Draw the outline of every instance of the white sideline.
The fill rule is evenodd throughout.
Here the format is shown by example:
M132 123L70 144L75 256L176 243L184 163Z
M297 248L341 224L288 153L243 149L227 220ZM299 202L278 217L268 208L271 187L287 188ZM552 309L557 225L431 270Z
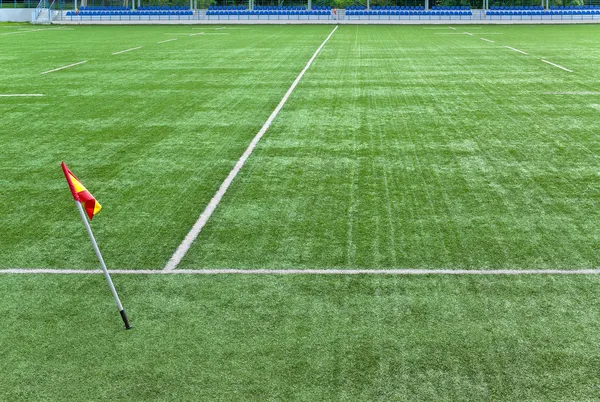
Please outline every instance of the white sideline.
M578 269L574 270L556 269L527 269L523 270L511 269L481 270L455 269L349 269L222 269L185 269L175 270L143 269L137 270L129 269L114 269L108 271L112 274L151 275L171 275L175 274L198 275L600 275L600 269ZM82 275L103 274L102 270L51 269L50 269L0 269L0 274L60 274L64 275L77 274Z
M541 61L548 64L561 69L565 71L570 72L572 73L573 71L564 67L551 62L543 59L541 59Z
M515 48L509 46L505 46L505 48L507 48L511 50L515 51L522 54L528 55L528 53Z
M257 144L268 129L273 121L285 104L287 100L305 73L311 65L321 50L338 28L337 24L335 27L315 52L306 65L294 81L280 102L256 135L228 175L220 187L198 219L163 269L167 271L170 271L176 268L187 252L212 214L219 204L223 196L236 176L252 153Z
M43 94L0 94L0 97L41 97L46 96Z
M177 40L179 38L171 38L173 39L169 39L157 42L157 44L167 43L168 42Z
M473 34L469 32L464 32L462 33L470 36L473 36Z
M65 66L54 69L40 73L41 75L46 74L64 69L78 65L88 62L85 60L80 62L75 63Z
M495 43L494 41L484 38L480 38L481 40L491 43Z
M141 49L143 47L141 46L133 48L132 48L116 52L112 53L112 55L116 55L128 52L135 50Z

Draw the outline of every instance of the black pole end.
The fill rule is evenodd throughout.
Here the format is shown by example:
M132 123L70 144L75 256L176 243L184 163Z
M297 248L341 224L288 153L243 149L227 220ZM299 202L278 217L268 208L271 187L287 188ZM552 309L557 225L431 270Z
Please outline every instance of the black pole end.
M127 316L124 310L121 310L120 313L121 316L125 325L125 329L127 330L132 329L132 327L129 323Z

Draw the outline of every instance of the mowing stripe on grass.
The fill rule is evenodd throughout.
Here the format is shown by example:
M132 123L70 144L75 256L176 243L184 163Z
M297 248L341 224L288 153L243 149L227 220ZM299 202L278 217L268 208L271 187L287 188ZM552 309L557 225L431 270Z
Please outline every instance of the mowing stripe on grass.
M75 63L65 66L54 69L40 73L41 75L46 74L57 71L61 70L75 66L88 62L85 60L80 62Z
M551 62L543 59L541 59L541 61L548 64L563 70L572 73L573 71L564 67Z
M311 65L321 50L338 28L337 24L336 26L318 48L289 88L280 102L251 142L240 158L237 162L207 206L168 262L164 268L167 271L175 269L181 261L220 202L222 198L234 179L245 163L264 134L268 129L305 73Z
M114 274L153 275L157 274L216 275L600 275L600 269L579 269L575 270L553 269L533 269L526 270L504 269L491 270L439 269L351 269L251 269L247 270L241 269L192 269L170 270L147 270L113 269L108 272ZM0 274L56 274L69 275L78 274L82 275L103 274L102 270L51 269L50 269L1 269Z
M511 50L515 51L519 53L527 55L528 53L515 48L509 46L505 46L505 48L507 48Z
M157 42L157 44L167 43L168 42L177 40L179 38L174 38L170 39Z
M481 40L491 43L495 43L494 41L484 38L480 38Z
M141 46L133 48L132 48L116 52L112 53L112 55L116 55L128 52L135 50L141 49L143 47Z
M0 97L41 97L46 96L43 94L0 94Z

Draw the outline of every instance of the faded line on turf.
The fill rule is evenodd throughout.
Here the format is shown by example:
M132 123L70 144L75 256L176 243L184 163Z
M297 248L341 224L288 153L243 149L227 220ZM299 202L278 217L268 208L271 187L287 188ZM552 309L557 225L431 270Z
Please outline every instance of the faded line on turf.
M462 33L470 36L473 36L473 34L469 32L464 32Z
M507 48L511 50L515 51L522 54L528 55L528 53L523 51L509 46L505 46L505 48Z
M480 38L481 40L491 43L495 43L494 41L484 38Z
M348 269L252 269L248 270L240 269L194 269L168 270L136 270L114 269L108 271L113 274L148 275L171 275L175 274L194 275L600 275L600 269L578 269L574 270L554 269L535 269L531 270L501 269L494 270L426 269ZM70 275L99 275L104 274L102 270L51 269L1 269L0 274L47 274Z
M116 52L112 53L112 55L116 55L132 51L137 50L142 48L142 46L137 47L133 48L132 48Z
M41 97L46 96L43 94L0 94L0 97Z
M545 92L542 94L547 95L600 95L600 92L588 91L579 91L577 92Z
M75 66L88 62L85 60L80 62L75 63L65 66L54 69L40 73L41 75L46 74L57 71L61 70Z
M169 39L157 42L157 44L160 44L169 42L177 40L179 38L171 38L173 39Z
M573 71L564 67L551 62L543 59L541 59L541 61L548 64L563 70L572 73Z
M268 129L275 118L283 107L303 76L316 58L318 54L338 28L337 25L318 48L289 88L280 102L251 142L224 181L196 222L177 249L164 268L164 270L169 271L175 269L179 264L220 202L222 198L234 179L245 163L262 137Z

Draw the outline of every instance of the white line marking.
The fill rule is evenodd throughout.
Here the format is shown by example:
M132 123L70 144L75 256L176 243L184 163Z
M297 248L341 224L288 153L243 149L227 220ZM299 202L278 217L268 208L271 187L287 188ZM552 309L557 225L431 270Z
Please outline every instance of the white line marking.
M132 48L116 52L112 53L112 55L116 55L128 52L135 50L141 49L143 47L141 46L133 48Z
M251 142L220 187L198 219L163 269L169 271L175 269L187 252L212 214L219 204L222 198L236 176L252 153L257 144L268 129L273 121L285 104L287 100L301 79L313 62L319 53L337 29L337 24L336 26L315 52L306 65L294 81L280 102Z
M541 61L548 64L563 70L572 73L573 71L564 67L551 62L543 59L541 59Z
M63 30L63 28L47 28L45 29L23 29L13 32L9 32L0 34L0 36L15 34L26 33L31 32L35 32L51 30Z
M0 97L41 97L46 96L43 94L0 94Z
M82 64L87 62L87 60L85 60L80 62L79 62L65 66L54 69L47 71L39 73L41 74L45 74L57 71L64 69Z
M576 269L572 270L558 269L526 269L522 270L512 269L480 270L454 269L359 269L253 269L246 270L242 269L184 269L176 270L142 269L138 270L128 269L116 269L108 271L112 274L151 275L177 274L196 275L600 275L600 269ZM53 269L0 269L0 274L61 274L65 275L74 274L103 274L102 270Z
M579 92L545 92L542 94L547 95L600 95L600 92L586 91L581 91Z
M484 38L480 38L481 40L491 43L495 43L494 41Z
M170 39L157 42L157 44L167 43L168 42L177 40L179 38L174 38Z
M449 26L448 28L452 30L456 30L456 28L452 27Z
M198 32L200 33L189 34L190 38L192 36L201 35L205 33L203 32Z
M515 51L522 54L528 55L528 53L515 48L509 46L505 46L505 48L507 48L511 50Z
M469 32L464 32L462 33L468 35L473 36L473 34Z

